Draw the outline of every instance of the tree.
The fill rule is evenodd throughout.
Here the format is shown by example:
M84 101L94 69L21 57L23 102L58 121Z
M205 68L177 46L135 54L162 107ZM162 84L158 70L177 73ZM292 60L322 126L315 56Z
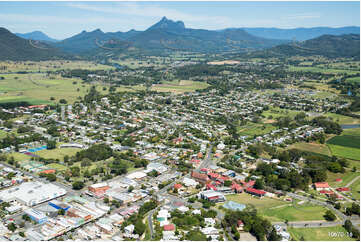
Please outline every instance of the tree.
M59 103L63 104L67 104L67 101L65 99L61 99L60 98Z
M267 239L269 240L267 241L280 241L282 238L277 232L275 228L272 228L271 232L269 234Z
M128 192L132 192L134 189L134 187L133 186L129 186L128 188Z
M324 216L324 218L328 221L333 221L337 219L337 217L329 210L327 210Z
M76 181L74 182L73 182L72 186L74 190L79 190L83 188L84 186L84 182L82 181Z
M48 140L47 143L47 149L52 150L50 149L55 149L56 147L56 141L54 140Z
M334 207L337 209L340 209L341 208L341 204L339 203L335 203Z
M263 181L264 180L258 179L257 179L255 183L254 188L259 189L263 189L264 186Z
M232 185L232 181L228 180L227 179L224 183L224 186L229 187Z
M17 229L17 226L13 223L9 223L7 226L8 229L13 232Z
M65 215L65 210L63 209L59 209L58 211L58 215L63 215L61 216Z
M51 182L57 181L55 180L57 179L55 174L51 173L52 174L46 174L46 179Z
M146 227L141 218L138 218L135 224L133 225L135 226L134 229L134 233L138 234L139 236L143 234L145 231Z

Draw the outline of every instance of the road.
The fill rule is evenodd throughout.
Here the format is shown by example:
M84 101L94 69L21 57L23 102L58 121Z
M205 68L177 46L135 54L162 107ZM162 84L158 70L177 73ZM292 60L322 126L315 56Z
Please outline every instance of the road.
M345 184L345 187L349 187L356 181L358 181L360 176L358 176L356 177L350 181L346 186Z
M359 227L358 225L360 224L360 218L358 217L356 218L347 216L337 209L336 209L330 204L326 202L321 201L307 197L296 194L289 192L287 192L287 196L291 197L292 198L301 200L305 201L321 206L325 207L334 212L341 220L342 221L339 221L340 224L343 224L347 219L351 221L354 226ZM304 224L309 224L312 222L297 222L301 225L302 223L304 227L306 225ZM338 225L338 223L338 222L330 222L335 224L332 226ZM322 222L318 222L318 227L322 227L323 226L319 224ZM313 226L317 227L317 221ZM324 223L323 221L322 224Z
M210 144L209 148L208 149L207 154L205 158L200 164L198 168L198 169L207 168L212 165L216 165L213 163L212 154L213 144Z

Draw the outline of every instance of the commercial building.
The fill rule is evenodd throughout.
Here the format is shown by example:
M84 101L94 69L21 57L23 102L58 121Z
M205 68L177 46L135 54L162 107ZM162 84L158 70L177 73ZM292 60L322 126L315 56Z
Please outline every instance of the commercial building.
M67 193L65 189L59 187L53 184L48 183L36 182L25 182L18 186L7 189L0 192L0 199L6 202L17 201L22 204L29 206L33 206L38 204L64 195Z
M45 223L48 219L48 217L43 213L37 210L33 209L29 209L24 211L25 213L26 214L34 221L40 224Z
M225 196L221 193L216 191L210 190L205 190L207 191L200 192L199 195L200 198L203 199L207 200L211 202L222 202L226 201L226 200Z

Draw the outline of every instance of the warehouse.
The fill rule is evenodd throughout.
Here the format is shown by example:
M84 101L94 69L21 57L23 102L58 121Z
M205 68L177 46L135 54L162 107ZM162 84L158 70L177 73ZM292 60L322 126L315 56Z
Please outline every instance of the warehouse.
M66 194L66 190L55 185L50 183L46 184L41 182L25 182L18 186L7 189L0 192L0 200L7 201L5 202L17 201L22 204L29 206L33 206L46 201L62 196Z

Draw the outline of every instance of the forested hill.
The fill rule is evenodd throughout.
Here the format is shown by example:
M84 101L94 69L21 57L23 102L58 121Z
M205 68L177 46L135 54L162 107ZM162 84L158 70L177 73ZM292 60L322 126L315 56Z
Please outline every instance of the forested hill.
M36 61L43 60L56 59L68 57L68 56L64 54L60 51L52 47L47 44L37 41L33 41L24 39L15 35L8 30L4 28L0 28L0 60L11 60L15 61L28 60Z
M318 55L327 57L331 58L346 57L352 58L359 59L360 53L360 35L354 34L349 34L340 36L330 35L324 35L314 39L308 40L301 42L296 42L289 44L280 45L263 51L254 52L249 55L261 57L272 56L293 56L297 55L304 56Z

